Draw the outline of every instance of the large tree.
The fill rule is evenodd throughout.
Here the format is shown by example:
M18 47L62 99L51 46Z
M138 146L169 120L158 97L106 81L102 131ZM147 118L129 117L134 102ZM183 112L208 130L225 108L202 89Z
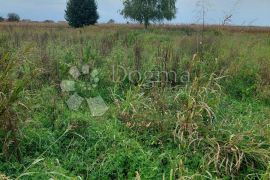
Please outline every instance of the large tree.
M145 25L145 29L149 26L150 22L160 22L166 19L167 20L171 20L175 18L176 10L176 0L124 0L123 2L124 8L121 12L121 13L125 18L129 18L138 22Z
M97 5L95 0L68 0L66 9L65 13L66 13L65 17L68 22L70 26L77 28L77 27L81 27L89 25L93 25L98 22L97 21L99 17L99 16L97 12Z

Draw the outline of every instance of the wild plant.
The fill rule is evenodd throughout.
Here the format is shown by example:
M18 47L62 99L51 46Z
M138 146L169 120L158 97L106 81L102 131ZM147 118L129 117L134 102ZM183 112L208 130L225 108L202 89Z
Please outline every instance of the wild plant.
M141 43L137 41L134 46L133 50L134 54L134 60L135 70L139 72L141 71L142 65L142 54L143 48L142 50L142 45Z
M3 133L1 137L1 143L3 148L2 150L6 157L10 157L13 152L19 162L22 159L19 147L20 139L20 124L16 107L19 106L25 107L25 105L20 102L21 94L29 84L31 79L31 75L35 75L35 71L31 72L23 72L19 70L23 65L23 63L28 63L20 61L18 57L17 57L11 53L5 53L1 59L0 64L0 129ZM29 49L25 49L27 50L23 53L28 53Z
M211 98L214 98L214 105L218 104L219 100L219 95L220 87L218 83L219 78L212 74L206 82L204 77L199 77L201 78L196 77L191 83L187 85L183 88L181 88L175 97L175 101L180 102L180 110L177 114L177 118L178 120L174 132L174 136L181 142L186 142L186 138L190 142L200 140L200 138L204 136L202 132L211 130L211 126L213 125L213 121L216 119L215 114L213 109L209 103Z
M222 93L222 87L219 82L223 77L216 76L215 74L207 75L200 71L199 77L195 75L191 83L184 88L179 90L179 92L174 99L181 104L180 110L177 114L177 118L178 120L174 132L175 137L183 147L188 147L188 149L194 149L194 151L200 151L206 154L204 158L207 160L206 166L213 166L217 172L231 176L238 175L240 171L247 170L248 166L254 169L261 168L266 168L270 157L270 144L265 140L263 144L260 140L261 138L244 132L242 133L235 134L229 130L216 127L219 121L224 121L216 118L215 111L219 105ZM190 71L194 73L193 67L196 67L196 56L195 54L191 62Z

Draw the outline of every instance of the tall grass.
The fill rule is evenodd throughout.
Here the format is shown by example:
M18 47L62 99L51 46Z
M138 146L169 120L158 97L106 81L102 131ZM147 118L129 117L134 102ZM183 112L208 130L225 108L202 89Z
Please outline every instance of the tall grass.
M269 44L268 29L229 27L217 28L213 26L206 27L203 47L198 45L197 26L154 26L146 31L139 25L101 25L79 29L70 29L66 25L52 24L0 24L0 145L3 151L0 155L0 171L12 178L27 179L152 179L269 179L270 146L269 125L270 114L269 101ZM110 108L103 117L92 117L85 101L79 111L70 111L65 102L70 94L61 91L60 86L61 80L72 79L69 73L70 66L81 66L88 63L90 70L99 69L99 85L89 92L79 93L88 97L102 96ZM127 77L120 82L112 82L112 67L117 65L125 67L127 71L134 71L144 73L149 71L174 72L176 76L160 74L149 77L143 75L141 79L135 76L131 82ZM84 75L79 78L80 82L90 79Z
M20 132L19 125L19 119L16 112L15 105L24 105L19 103L20 94L24 89L29 81L29 77L27 77L19 72L18 69L22 65L21 62L16 59L9 52L1 57L0 66L1 71L0 78L0 119L1 124L0 128L3 135L1 136L2 148L3 153L8 157L14 152L16 157L20 162L22 159L21 154L19 148L19 136Z

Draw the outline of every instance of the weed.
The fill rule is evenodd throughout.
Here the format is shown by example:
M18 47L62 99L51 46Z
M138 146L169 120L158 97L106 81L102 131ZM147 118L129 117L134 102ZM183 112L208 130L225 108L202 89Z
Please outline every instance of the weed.
M13 24L3 22L0 27L0 145L3 153L0 153L0 171L4 173L0 178L27 179L187 179L269 179L270 144L269 125L270 113L269 102L269 40L267 28L253 28L204 26L204 41L201 46L196 32L200 25L152 26L146 32L141 25L100 25L78 29L72 29L63 24L38 23L34 24L24 23ZM85 64L89 65L90 70L99 69L99 85L92 91L78 90L80 94L90 97L101 95L110 109L102 117L92 117L86 102L82 104L79 111L72 111L67 107L65 95L59 87L61 80L69 79L69 68L75 66L80 68ZM130 82L123 69L118 72L119 82L112 82L112 66L123 66L126 71L135 70L142 74L146 72L163 72L153 77L144 77L140 80ZM187 72L189 76L187 81L181 82L182 72ZM83 75L80 80L91 83L91 79ZM156 81L152 87L147 84ZM175 72L169 75L164 72Z

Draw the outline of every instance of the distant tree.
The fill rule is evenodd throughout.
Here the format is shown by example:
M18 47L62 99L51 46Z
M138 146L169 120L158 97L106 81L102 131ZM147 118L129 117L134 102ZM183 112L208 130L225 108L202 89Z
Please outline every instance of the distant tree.
M76 28L85 26L89 25L93 25L98 22L97 21L99 17L98 13L97 12L97 5L95 0L68 0L66 9L65 14L66 12L65 19L68 21L69 25Z
M25 22L28 23L32 22L31 19L22 19L21 22Z
M3 22L5 19L4 18L0 16L0 22Z
M57 21L57 23L62 24L67 24L67 21Z
M45 20L42 22L47 23L54 23L54 21L52 20Z
M20 20L20 16L18 14L14 13L9 13L7 16L7 20L11 22L21 21Z
M129 18L138 22L144 25L146 29L150 24L150 22L160 22L166 19L167 20L171 20L176 17L175 16L176 12L176 8L175 3L176 5L176 0L124 0L123 2L124 8L121 12L121 13L125 18Z
M111 19L106 23L109 24L114 24L116 22L112 19Z

